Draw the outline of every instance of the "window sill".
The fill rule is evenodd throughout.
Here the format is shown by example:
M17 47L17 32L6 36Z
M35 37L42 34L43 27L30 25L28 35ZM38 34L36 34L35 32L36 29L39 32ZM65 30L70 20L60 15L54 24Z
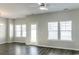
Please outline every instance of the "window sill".
M74 40L58 40L50 39L47 41L57 41L62 42L60 41L67 42L72 42Z

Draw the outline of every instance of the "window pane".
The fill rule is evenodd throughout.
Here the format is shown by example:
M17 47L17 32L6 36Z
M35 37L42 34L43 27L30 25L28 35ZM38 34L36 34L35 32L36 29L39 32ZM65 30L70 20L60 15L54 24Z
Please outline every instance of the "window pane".
M16 37L21 37L21 25L16 25L15 28Z
M64 21L66 22L63 21L61 22L60 23L60 30L72 30L71 26L72 28L72 22L70 21Z
M36 42L36 24L32 24L31 27L31 42Z
M13 36L13 25L11 23L9 26L9 35L11 39Z
M72 40L72 35L71 37L72 32L71 34L72 30L72 21L62 21L64 22L60 22L60 28L61 40Z
M58 30L58 22L50 22L48 23L48 27L49 29L47 30Z
M61 40L71 40L71 31L61 31Z
M22 27L22 37L26 37L26 24L23 24Z
M48 39L57 40L58 40L58 22L49 22L48 25Z
M51 35L47 37L49 38L47 39L53 39L57 40L58 38L57 39L58 35L57 36L58 32L56 31L52 31L54 32L50 31L48 35Z

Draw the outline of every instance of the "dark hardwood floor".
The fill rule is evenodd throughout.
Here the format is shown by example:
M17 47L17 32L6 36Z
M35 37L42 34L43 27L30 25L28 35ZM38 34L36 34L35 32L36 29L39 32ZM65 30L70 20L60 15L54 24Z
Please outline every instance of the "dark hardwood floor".
M34 46L30 46L20 43L10 43L6 44L1 44L0 47L0 55L75 55L79 54L79 51L69 50L60 49L52 48L38 47Z

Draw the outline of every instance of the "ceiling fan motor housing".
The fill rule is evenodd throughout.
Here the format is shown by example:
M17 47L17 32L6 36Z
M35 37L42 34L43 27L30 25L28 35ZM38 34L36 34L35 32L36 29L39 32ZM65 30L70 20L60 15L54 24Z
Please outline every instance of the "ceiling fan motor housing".
M40 6L41 7L46 7L46 4L45 3L41 3Z

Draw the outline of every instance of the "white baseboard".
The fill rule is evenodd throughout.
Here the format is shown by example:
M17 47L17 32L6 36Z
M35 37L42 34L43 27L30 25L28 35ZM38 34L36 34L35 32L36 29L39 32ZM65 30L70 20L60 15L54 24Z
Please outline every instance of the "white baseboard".
M4 44L8 42L1 42L0 44Z
M25 45L37 46L44 47L55 48L62 49L73 50L79 51L79 49L68 48L58 47L53 46L41 45L37 45L31 44L27 44Z
M15 41L12 42L20 43L24 43L26 42Z
M11 43L15 43L13 42L1 42L0 44ZM17 43L25 43L23 42L18 42L14 41Z

